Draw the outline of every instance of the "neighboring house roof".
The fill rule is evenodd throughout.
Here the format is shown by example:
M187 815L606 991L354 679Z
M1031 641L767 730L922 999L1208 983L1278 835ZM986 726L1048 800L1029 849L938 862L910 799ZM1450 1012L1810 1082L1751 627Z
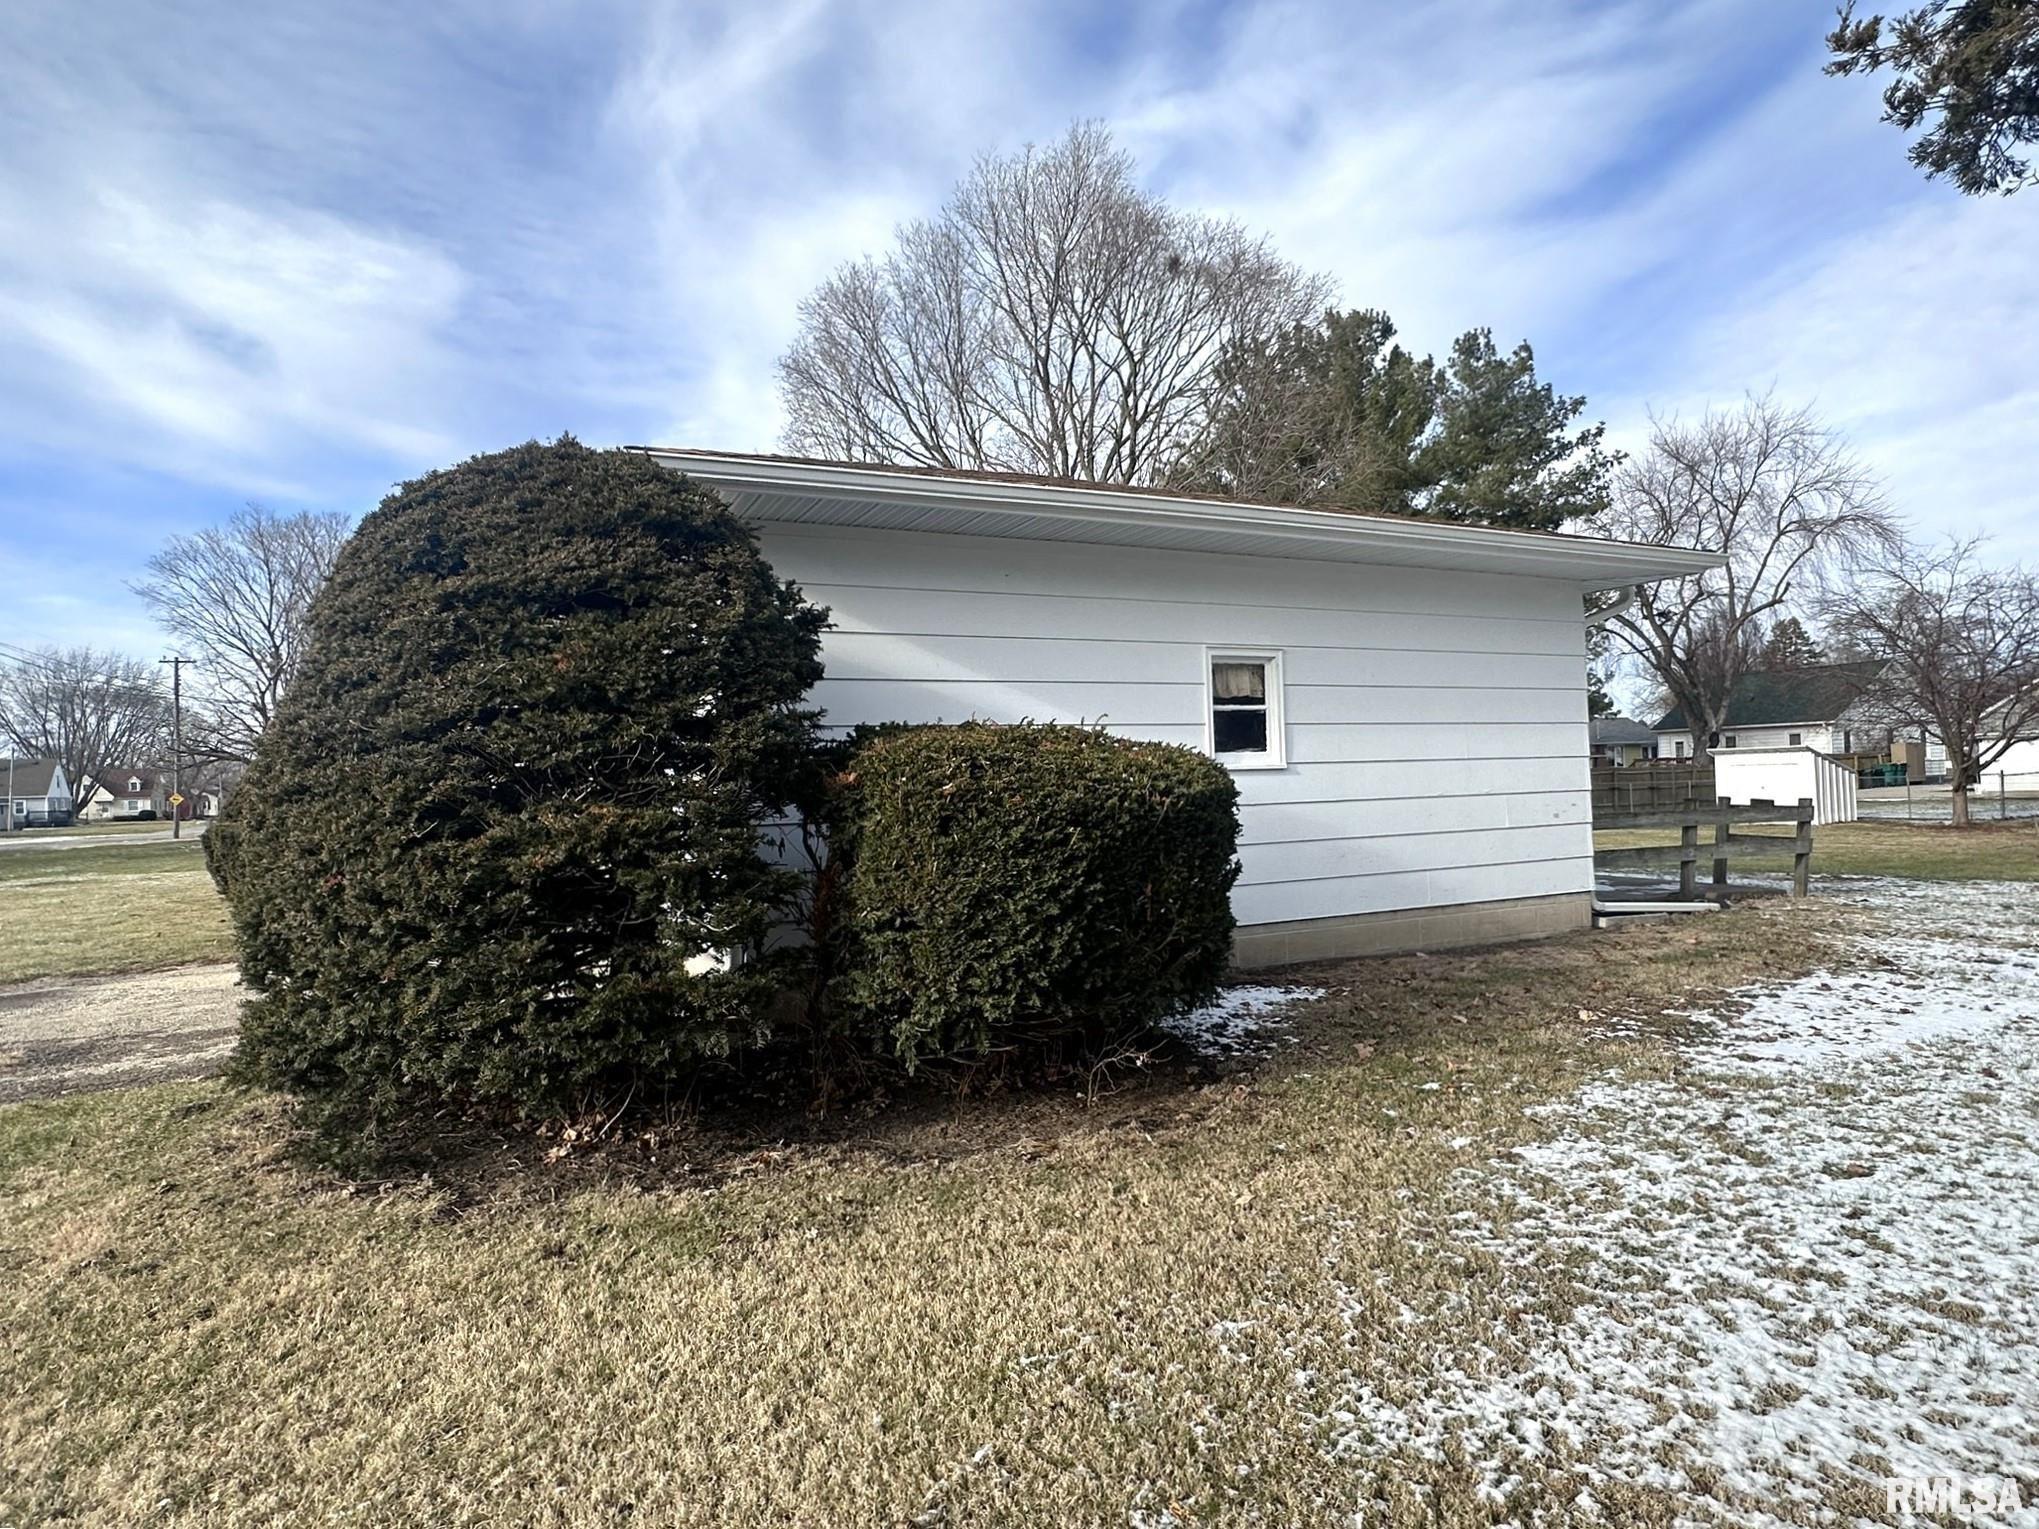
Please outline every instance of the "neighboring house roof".
M1637 720L1623 716L1601 716L1590 719L1591 739L1592 744L1650 744L1656 741L1655 732L1647 725Z
M138 767L104 766L89 773L94 786L115 797L145 796L153 794L158 784L157 773L151 769ZM128 784L132 779L140 782L138 789L130 790Z
M1750 727L1796 723L1814 724L1836 721L1855 703L1886 666L1883 659L1744 674L1731 696L1722 727ZM1655 732L1692 731L1681 708L1674 708L1655 724Z
M764 522L830 525L1447 569L1542 577L1588 591L1694 574L1724 565L1719 554L1555 533L1475 526L1439 519L1327 508L1265 505L1170 490L975 470L848 463L819 459L634 446L635 450L717 489L741 517Z
M29 759L17 758L11 761L12 771L13 795L20 798L50 796L53 778L60 775L59 763L52 759ZM0 798L4 798L8 787L9 761L0 758Z

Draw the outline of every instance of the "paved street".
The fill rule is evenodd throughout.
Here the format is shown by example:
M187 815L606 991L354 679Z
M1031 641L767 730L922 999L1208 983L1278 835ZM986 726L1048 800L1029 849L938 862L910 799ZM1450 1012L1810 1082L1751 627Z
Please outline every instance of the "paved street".
M32 829L0 834L0 852L11 850L100 847L168 842L173 838L172 826L166 822L159 828L120 833L55 831ZM182 837L187 839L202 836L209 820L184 823Z

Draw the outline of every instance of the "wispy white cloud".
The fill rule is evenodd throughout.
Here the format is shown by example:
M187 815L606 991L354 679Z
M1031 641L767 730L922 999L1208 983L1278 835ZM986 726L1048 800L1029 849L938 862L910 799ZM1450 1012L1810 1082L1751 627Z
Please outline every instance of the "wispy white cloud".
M17 428L41 428L53 443L70 447L119 441L167 460L213 459L212 477L233 473L267 482L307 438L358 445L409 463L446 452L447 437L419 423L419 395L450 380L443 336L457 317L464 281L451 261L427 247L325 215L284 206L256 210L214 200L174 201L158 187L100 191L52 216L48 199L6 218L9 282L0 299L0 353L11 358L8 406Z
M1338 5L1294 0L1225 8L1191 0L1000 5L987 0L607 0L409 7L398 0L169 13L128 0L83 9L30 0L0 67L0 505L66 505L68 455L123 468L73 493L81 525L143 482L164 530L218 516L244 496L361 506L394 477L535 433L769 448L781 430L773 362L795 333L798 300L838 262L884 248L894 223L929 212L975 154L1051 137L1079 115L1111 120L1161 192L1267 229L1295 260L1333 274L1347 303L1386 307L1423 349L1478 323L1535 343L1544 373L1633 437L1649 406L1692 409L1766 385L1817 402L1889 476L1897 499L1924 524L1985 523L2029 550L2035 534L2021 451L2039 417L2027 364L2039 335L2030 247L2039 197L1967 204L1918 180L1863 84L1818 75L1820 18L1763 0ZM132 568L86 536L76 588L49 591L102 600ZM20 639L44 616L7 610L0 637Z
M1781 396L1812 402L1886 480L1894 505L1926 533L1990 534L2003 554L2039 563L2039 488L2033 480L2031 451L2039 426L2039 266L2014 254L2039 242L2039 202L1961 200L1934 198L1788 263L1748 290L1728 297L1684 338L1651 390L1656 408L1689 412L1734 401L1745 387L1774 385Z

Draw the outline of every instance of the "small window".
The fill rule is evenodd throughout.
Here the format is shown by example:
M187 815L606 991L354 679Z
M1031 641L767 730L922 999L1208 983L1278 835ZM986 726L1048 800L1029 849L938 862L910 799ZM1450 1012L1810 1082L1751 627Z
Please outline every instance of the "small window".
M1790 746L1801 746L1803 742L1803 735L1798 732L1791 732L1788 741Z
M1282 706L1281 657L1278 652L1210 652L1207 657L1208 751L1231 768L1282 768L1285 764L1285 744Z
M1687 745L1683 740L1675 742L1675 758L1682 759L1688 757L1688 750Z
M1728 749L1732 749L1736 747L1736 735L1732 734L1726 734L1722 740L1722 746Z

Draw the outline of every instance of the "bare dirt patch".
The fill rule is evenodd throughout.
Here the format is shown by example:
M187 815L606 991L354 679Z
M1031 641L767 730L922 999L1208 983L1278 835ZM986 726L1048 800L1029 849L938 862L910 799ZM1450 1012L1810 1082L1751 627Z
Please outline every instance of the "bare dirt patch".
M233 1044L242 993L232 964L211 962L138 975L87 979L48 979L0 988L0 1103L207 1075L217 1070Z

